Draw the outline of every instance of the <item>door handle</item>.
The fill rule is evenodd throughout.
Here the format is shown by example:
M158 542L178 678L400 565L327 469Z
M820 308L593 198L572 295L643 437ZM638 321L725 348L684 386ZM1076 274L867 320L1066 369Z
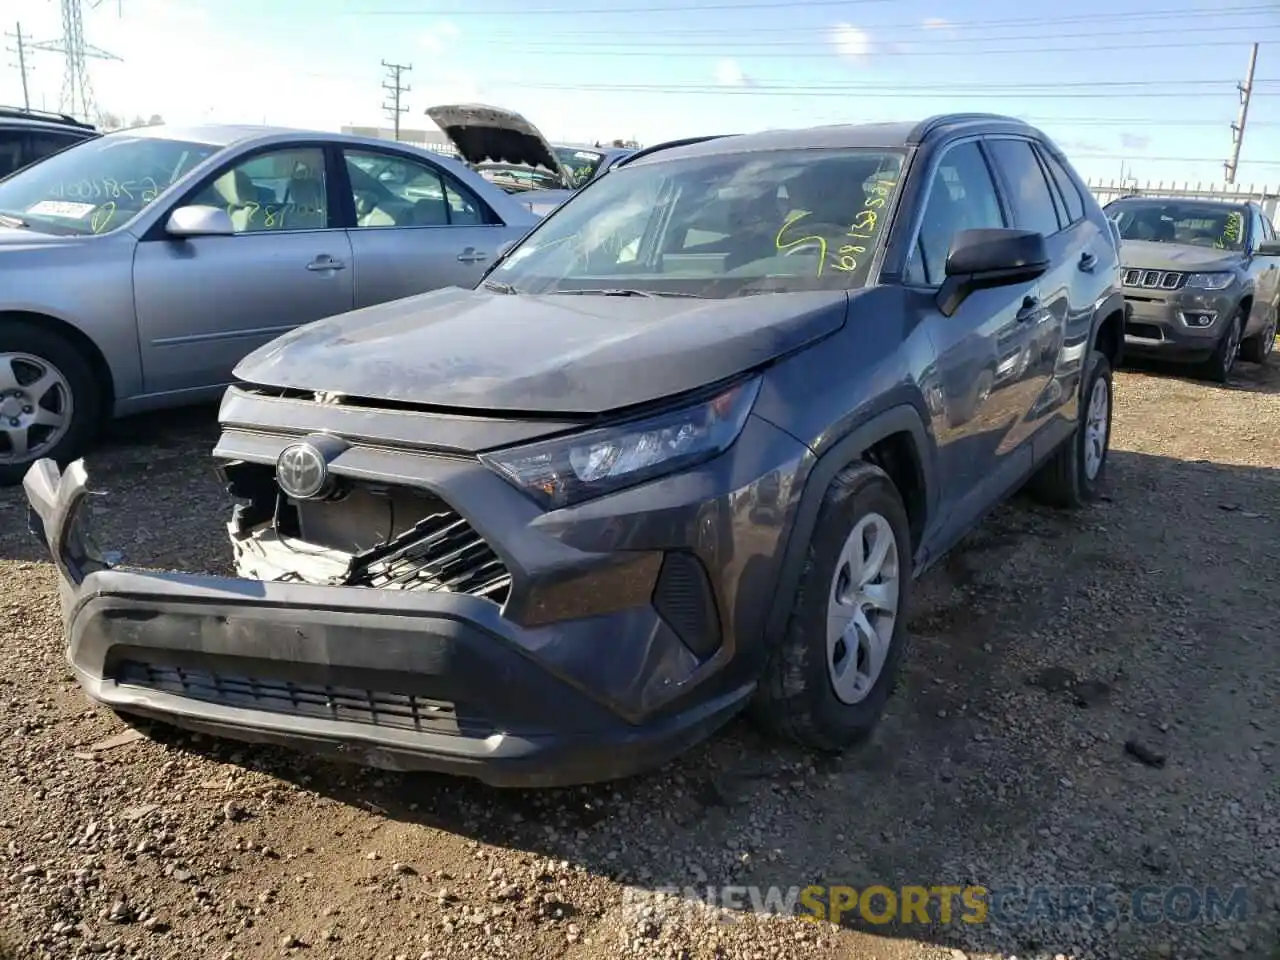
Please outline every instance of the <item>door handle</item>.
M1024 297L1020 308L1015 318L1019 322L1026 322L1038 315L1040 308L1041 302L1038 296L1033 295L1029 295Z
M310 271L340 270L345 268L345 263L328 255L320 255L307 265L306 269Z
M1093 253L1085 251L1081 256L1077 266L1081 271L1091 273L1097 265L1097 257Z
M487 257L487 253L477 251L473 248L466 248L463 252L458 255L457 260L464 263L472 263L484 261Z

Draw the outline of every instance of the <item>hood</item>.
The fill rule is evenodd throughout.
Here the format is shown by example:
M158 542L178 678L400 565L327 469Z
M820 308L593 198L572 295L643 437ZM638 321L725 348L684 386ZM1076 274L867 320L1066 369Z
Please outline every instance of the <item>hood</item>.
M1229 270L1239 266L1242 256L1239 252L1219 250L1196 245L1134 240L1123 240L1121 244L1121 263L1126 268L1189 272L1208 272Z
M519 113L483 104L455 104L430 107L425 112L455 146L465 161L473 166L485 163L504 163L545 169L559 177L565 189L572 189L572 185L549 143L538 129Z
M331 392L362 398L489 413L590 416L677 395L749 370L833 333L844 324L849 298L845 291L761 295L722 300L571 295L529 296L449 288L378 305L303 326L252 352L235 367L237 379L269 387Z
M570 190L536 190L515 194L511 197L539 217L544 217L562 204L575 193Z

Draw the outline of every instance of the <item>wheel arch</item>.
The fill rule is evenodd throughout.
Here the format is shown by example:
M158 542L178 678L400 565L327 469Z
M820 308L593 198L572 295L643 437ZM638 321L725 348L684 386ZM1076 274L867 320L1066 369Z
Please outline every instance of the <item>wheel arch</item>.
M918 410L910 403L903 403L878 414L856 427L820 455L807 475L787 538L773 599L765 626L765 641L768 646L777 642L784 634L794 595L799 585L808 548L821 506L832 481L843 469L860 460L874 465L888 474L898 488L906 508L911 530L913 555L919 550L932 508L931 496L937 490L930 435Z
M45 329L63 338L77 350L89 365L99 386L104 417L109 417L115 401L115 387L111 369L102 352L90 337L74 325L49 314L20 310L0 310L0 331L12 324Z
M1126 303L1122 294L1118 291L1114 291L1103 300L1095 311L1093 331L1091 335L1090 348L1100 350L1107 358L1113 370L1119 367L1123 359L1124 337L1124 327L1127 314Z

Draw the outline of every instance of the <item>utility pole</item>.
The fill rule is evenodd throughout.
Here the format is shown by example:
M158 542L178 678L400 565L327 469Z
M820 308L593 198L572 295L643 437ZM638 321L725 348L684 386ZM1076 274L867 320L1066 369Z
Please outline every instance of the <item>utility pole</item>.
M27 69L25 54L26 48L20 22L16 26L16 33L5 35L15 40L15 47L7 48L12 52L16 52L18 60L16 65L21 75L24 105L24 109L30 109Z
M395 140L400 141L400 116L407 111L408 107L401 104L402 94L409 92L411 87L401 84L402 74L412 70L412 66L388 62L383 60L382 65L390 74L392 78L392 84L383 83L383 87L391 93L393 98L392 103L384 103L383 108L393 120Z
M1259 45L1256 41L1252 45L1246 79L1243 85L1238 85L1241 103L1237 121L1232 126L1233 149L1230 160L1225 163L1225 182L1233 185L1236 181L1236 176L1243 138L1246 126L1249 106L1252 92Z

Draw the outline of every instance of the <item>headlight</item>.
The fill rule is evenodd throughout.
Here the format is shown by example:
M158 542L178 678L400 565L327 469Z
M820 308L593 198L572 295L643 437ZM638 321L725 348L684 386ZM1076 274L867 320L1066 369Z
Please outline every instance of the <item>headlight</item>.
M1210 290L1221 290L1230 286L1234 279L1234 274L1230 272L1212 272L1210 273L1193 273L1188 275L1185 286L1191 288Z
M579 433L570 436L480 455L480 460L551 509L571 505L688 468L725 452L741 433L761 386L758 378L737 385L702 403L642 420Z

